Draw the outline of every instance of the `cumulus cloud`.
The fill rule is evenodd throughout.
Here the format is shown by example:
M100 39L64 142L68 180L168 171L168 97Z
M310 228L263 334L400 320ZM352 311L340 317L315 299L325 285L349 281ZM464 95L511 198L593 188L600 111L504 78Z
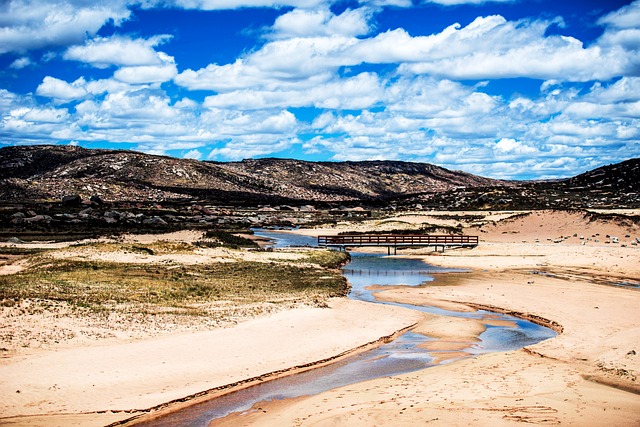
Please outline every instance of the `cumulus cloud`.
M343 34L318 37L317 32L328 20L321 12L293 11L290 15L296 14L316 20L316 24L302 26L296 32L293 23L282 28L290 32L302 33L304 29L315 36L299 35L266 43L263 47L240 58L230 64L211 64L199 70L185 70L175 78L176 83L190 89L205 89L223 92L252 88L274 90L306 89L330 81L340 68L366 64L398 64L398 74L415 75L423 74L458 80L526 77L546 80L573 81L607 80L623 75L636 67L636 63L620 45L604 46L596 45L585 47L582 42L572 37L545 34L550 26L562 22L558 20L532 20L508 21L502 16L479 17L464 28L455 23L439 33L428 36L412 36L402 29L391 30L369 38L360 38Z
M277 91L255 90L240 90L207 97L204 102L204 107L219 108L232 108L246 110L255 110L269 108L304 107L311 106L319 108L338 109L363 109L370 108L382 99L382 87L377 75L372 73L362 73L351 78L336 80L304 90L283 90Z
M527 77L546 80L555 79L566 81L584 81L600 79L606 80L623 74L630 64L627 56L622 49L615 47L606 50L596 46L585 48L579 40L568 36L544 35L550 25L559 21L525 20L510 22L499 16L492 17L479 17L466 27L452 26L437 35L406 40L404 49L416 52L400 68L400 72L437 75L457 79L473 79ZM392 39L385 44L391 47L399 42ZM399 33L393 38L406 39L406 35Z
M536 148L523 144L523 143L512 138L503 138L495 144L495 148L500 152L521 155L525 155L534 154L538 151Z
M114 79L131 84L156 83L160 83L168 81L174 78L178 73L174 58L160 52L158 56L162 59L163 63L160 65L152 65L125 67L121 68L114 73Z
M628 5L623 7L617 11L611 13L601 18L598 23L606 27L605 31L598 41L598 45L606 49L611 48L619 47L629 51L633 59L633 63L636 68L640 65L640 60L638 53L640 50L640 1L636 1Z
M203 156L201 152L195 149L193 149L184 154L183 158L187 159L191 159L200 160L202 157Z
M98 37L87 41L84 45L70 47L63 55L64 59L84 62L98 68L106 68L110 66L157 66L163 63L162 57L153 48L169 40L171 36L165 35L161 35L146 39L133 39L122 36L115 36L107 38Z
M0 34L0 54L8 52L24 52L35 49L51 46L65 46L83 41L86 37L95 35L106 22L113 21L117 26L131 16L125 0L95 3L78 0L57 1L53 2L42 0L12 0L4 3L4 7L0 8L0 22L3 28Z
M335 36L331 37L295 38L270 42L258 51L243 58L237 59L234 63L221 65L211 64L204 68L196 71L189 69L179 74L175 79L175 83L193 90L203 89L224 92L249 88L270 90L305 89L330 81L334 76L335 70L344 64L343 57L334 54L348 46L357 43L357 38Z
M355 36L366 34L371 30L369 22L373 14L372 10L365 8L360 8L354 10L348 9L339 15L335 15L328 9L315 9L311 10L303 9L295 9L277 18L273 26L273 37L278 38L305 37L330 36L332 35Z
M37 95L56 99L62 101L69 101L83 98L88 94L84 87L86 82L81 78L72 83L67 82L50 76L46 76L41 84L37 87L36 92Z

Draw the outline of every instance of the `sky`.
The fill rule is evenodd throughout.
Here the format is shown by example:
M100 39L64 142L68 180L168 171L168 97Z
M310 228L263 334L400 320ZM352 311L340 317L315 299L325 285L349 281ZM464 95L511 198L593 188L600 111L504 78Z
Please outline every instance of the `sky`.
M424 162L488 177L510 179L540 179L568 177L605 165L640 156L640 0L214 0L115 0L99 2L88 0L0 0L0 145L68 144L91 148L127 149L182 158L222 161L269 157L324 161L393 160Z

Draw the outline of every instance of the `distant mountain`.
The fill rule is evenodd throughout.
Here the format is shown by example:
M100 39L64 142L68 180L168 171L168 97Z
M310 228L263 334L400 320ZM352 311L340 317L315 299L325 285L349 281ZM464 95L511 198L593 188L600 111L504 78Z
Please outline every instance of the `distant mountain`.
M365 201L385 200L430 192L440 192L462 187L509 185L505 182L452 171L429 164L391 161L341 162L311 162L283 159L246 160L239 162L207 162L150 155L132 151L92 150L70 146L24 146L0 148L0 178L3 184L0 194L0 200L58 200L65 194L79 194L85 198L95 195L111 201L146 201L150 200L201 199L222 202L297 202L311 201L322 202Z
M393 161L334 162L312 162L284 159L264 159L235 162L208 162L151 155L131 151L93 150L70 146L23 146L0 148L0 202L59 201L64 195L78 194L85 200L95 195L109 202L135 202L198 201L226 205L289 204L320 203L421 205L441 209L488 209L600 207L640 207L640 158L600 168L565 180L516 182L489 179L458 171L452 171L430 164Z

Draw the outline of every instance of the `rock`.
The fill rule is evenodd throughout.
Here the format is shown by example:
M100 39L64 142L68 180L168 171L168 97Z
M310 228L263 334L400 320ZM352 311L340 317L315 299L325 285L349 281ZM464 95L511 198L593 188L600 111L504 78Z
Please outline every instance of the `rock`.
M63 205L66 206L71 206L75 207L80 206L82 202L82 198L78 195L77 194L73 195L67 195L63 196L61 200Z
M24 221L25 222L32 223L36 223L45 221L45 216L43 215L36 215L34 216L29 218L25 218Z
M12 237L8 239L9 244L10 243L19 244L25 243L24 241L16 237Z
M90 202L95 205L98 206L102 206L104 203L102 199L98 196L96 195L92 195L90 198Z
M25 218L26 215L22 212L16 212L10 216L12 217L10 218Z
M167 222L162 219L163 218L155 217L151 217L153 218L148 218L143 220L143 224L148 225L167 225Z

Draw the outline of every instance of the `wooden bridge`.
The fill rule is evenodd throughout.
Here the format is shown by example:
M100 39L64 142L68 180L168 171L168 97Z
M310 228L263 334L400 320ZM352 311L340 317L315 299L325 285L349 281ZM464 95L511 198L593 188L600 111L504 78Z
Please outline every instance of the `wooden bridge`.
M354 234L350 235L318 236L318 246L325 247L336 247L342 250L348 247L380 246L387 247L390 255L392 247L395 255L398 247L428 247L433 246L437 252L439 248L444 252L445 248L458 247L474 247L478 245L479 241L478 236L458 235L433 235L391 234Z

